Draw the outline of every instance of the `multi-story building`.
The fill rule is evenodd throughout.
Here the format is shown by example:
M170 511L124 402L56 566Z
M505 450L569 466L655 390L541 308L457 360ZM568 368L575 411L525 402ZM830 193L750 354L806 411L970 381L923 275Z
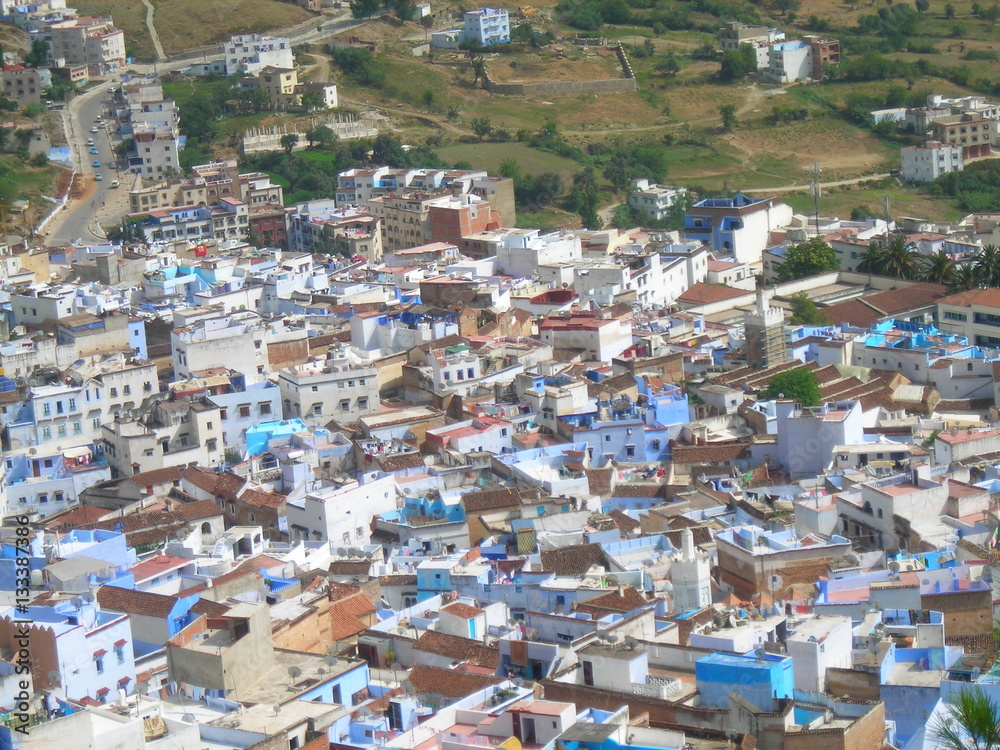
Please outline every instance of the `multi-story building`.
M978 347L995 349L1000 347L1000 290L994 288L963 291L937 300L937 322L942 331L960 335Z
M293 68L282 68L267 66L262 68L256 80L256 86L266 93L272 108L276 110L285 110L302 108L302 96L308 91L315 91L319 96L324 109L335 108L338 104L337 87L333 84L311 83L299 83L297 71Z
M371 520L374 516L396 510L399 493L394 476L380 472L366 472L356 481L339 486L328 486L308 493L300 499L289 499L286 510L290 541L324 541L334 545L360 547L369 543L371 536Z
M46 86L51 84L51 75L47 69L42 70L22 65L5 65L2 74L3 90L3 97L24 106L40 102Z
M224 46L226 76L241 76L256 75L266 67L282 68L286 69L294 67L294 63L291 45L288 39L257 34L234 35Z
M768 247L770 232L791 222L792 208L775 198L752 198L739 193L730 198L709 198L696 203L685 215L685 237L707 243L715 254L729 255L756 268L760 266L764 250Z
M784 320L784 310L768 305L762 287L757 294L757 306L755 310L746 312L744 316L744 322L747 362L748 366L758 369L764 369L791 359L791 355L787 348L787 336Z
M998 121L988 119L976 114L964 113L938 119L931 125L934 140L943 143L961 148L964 159L983 157L991 155L991 147L997 131Z
M286 419L297 418L324 423L334 419L340 422L351 422L363 415L378 409L380 405L377 369L373 366L366 367L354 365L345 360L328 360L284 369L279 372L279 386Z
M139 419L119 420L102 425L104 455L116 477L126 477L140 473L174 466L181 467L192 464L208 467L216 467L223 463L225 448L222 438L222 425L219 407L204 398L191 398L158 402Z
M728 23L720 29L719 36L720 47L723 51L738 50L743 44L749 44L755 49L757 56L757 68L761 70L766 69L768 62L768 45L784 40L786 34L774 28L764 27L751 27L736 21Z
M22 640L21 632L26 626L30 634L31 654L31 676L36 690L57 688L68 699L76 701L89 699L101 703L117 700L119 689L131 693L135 685L136 673L129 615L103 611L97 603L74 599L56 603L52 606L28 606L26 612L5 611L0 618L0 646L16 654Z
M360 255L373 264L381 261L383 250L382 220L363 209L355 206L336 207L333 201L313 201L296 205L287 215L289 248L297 252L320 251L330 251L351 257Z
M123 68L126 64L125 41L123 32L113 26L112 18L85 17L71 19L50 25L50 46L49 57L59 66L87 66L91 75L103 75Z
M677 203L678 199L687 194L686 188L676 188L655 184L650 184L647 179L632 180L632 188L629 194L628 205L632 208L647 215L654 220L661 220L667 217L671 208Z
M931 141L921 146L905 147L901 149L901 170L904 180L924 182L934 182L940 175L952 172L962 171L964 167L963 150L960 146L935 141Z
M172 383L169 388L176 398L202 397L219 407L223 444L240 450L247 445L246 432L258 425L274 421L280 417L282 408L279 387L271 381L253 382L248 383L245 374L234 370L213 370L197 374L197 377Z
M459 196L442 196L431 203L428 208L428 219L429 241L453 243L464 251L473 235L501 227L499 212L487 201L475 195L464 194Z
M258 382L268 370L270 361L267 343L272 342L305 339L306 330L286 329L279 320L266 325L257 314L247 310L222 315L217 311L207 317L174 329L171 333L171 349L175 376L180 379L189 379L197 373L217 368L233 369L244 374L249 382Z
M538 324L539 336L542 341L549 344L555 349L582 350L585 359L589 361L598 361L610 363L611 359L618 356L632 344L632 332L631 319L600 318L595 315L577 313L563 316L551 316Z
M158 209L129 215L139 222L139 227L149 243L182 240L199 242L209 240L246 240L249 234L250 212L247 203L235 198L222 198L219 202L208 206L197 205Z
M482 8L474 11L467 11L464 16L463 41L483 46L510 42L510 25L508 11L504 9Z

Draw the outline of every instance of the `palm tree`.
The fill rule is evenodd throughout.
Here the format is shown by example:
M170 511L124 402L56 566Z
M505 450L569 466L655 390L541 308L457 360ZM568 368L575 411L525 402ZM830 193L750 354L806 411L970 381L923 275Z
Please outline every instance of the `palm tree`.
M974 267L978 276L980 281L980 285L984 286L993 287L1000 286L1000 248L993 244L983 246L976 256L974 263Z
M981 284L979 273L973 264L967 263L956 266L949 285L950 291L955 292L966 291L971 289L978 288Z
M922 259L919 276L922 281L938 284L947 285L952 284L956 271L955 262L942 250Z
M947 750L1000 750L1000 708L978 686L953 692L946 699L946 714L938 719L928 728L930 738Z
M884 249L878 242L871 242L859 256L859 262L856 269L858 272L867 273L873 275L880 275L884 272L885 256Z
M915 254L911 251L905 235L897 234L890 237L884 249L884 275L891 276L901 279L913 279L917 274L917 262Z

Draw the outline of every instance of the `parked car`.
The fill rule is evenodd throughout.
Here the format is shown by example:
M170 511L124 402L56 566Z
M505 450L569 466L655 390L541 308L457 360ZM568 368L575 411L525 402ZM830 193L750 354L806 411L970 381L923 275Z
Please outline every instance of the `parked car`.
M97 126L93 126L90 130L91 133L95 133L99 132L99 128Z
M92 165L95 169L101 167L101 162L98 160L94 160L92 164Z
M94 147L91 147L90 152L91 154L95 155L99 154L99 150L96 146L92 146Z
M95 181L102 181L103 179L103 175L102 173L98 173L94 176Z

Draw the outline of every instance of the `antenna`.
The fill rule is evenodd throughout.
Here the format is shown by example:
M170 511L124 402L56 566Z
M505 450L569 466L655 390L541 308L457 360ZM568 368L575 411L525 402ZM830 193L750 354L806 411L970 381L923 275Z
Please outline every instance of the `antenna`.
M813 166L809 173L811 177L811 193L813 198L814 208L815 230L818 237L820 233L819 224L819 204L821 192L821 185L819 180L821 171L818 162L814 162Z

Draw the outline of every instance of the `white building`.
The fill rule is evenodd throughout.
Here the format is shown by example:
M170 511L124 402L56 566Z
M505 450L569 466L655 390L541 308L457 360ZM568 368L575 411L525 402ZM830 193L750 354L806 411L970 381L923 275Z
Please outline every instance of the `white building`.
M811 76L813 71L813 51L810 45L800 40L795 40L771 45L768 49L768 67L764 72L766 76L780 83L794 82Z
M508 11L504 9L482 8L477 10L465 12L463 41L473 42L481 46L510 42L510 25Z
M791 623L786 641L787 654L793 659L795 689L820 693L827 691L827 672L828 668L852 669L853 627L851 619L845 616L817 616Z
M329 541L332 545L358 547L366 545L370 542L372 516L396 510L398 493L394 477L373 472L363 475L359 480L340 486L323 487L298 499L288 499L286 511L290 540L294 543L298 541Z
M512 450L512 440L513 428L511 423L505 420L486 416L477 418L426 431L426 439L428 446L437 446L444 451L451 451L465 455L472 452L487 452L495 454L508 453Z
M647 179L637 179L632 181L631 189L628 200L628 206L647 215L654 220L660 220L668 217L670 208L683 196L687 194L686 188L677 188L656 184L650 184Z
M631 320L615 319L605 319L581 315L551 316L539 324L539 337L555 349L582 349L585 360L610 363L611 359L619 355L632 344L632 331Z
M952 172L962 171L964 167L963 151L961 147L935 141L931 141L921 146L906 147L901 149L901 167L902 175L905 180L924 182L934 182L940 175Z
M679 612L698 610L711 605L711 562L708 556L695 547L692 530L685 528L682 532L682 545L680 553L670 566L670 577L673 587L673 610Z
M295 68L291 45L288 39L257 34L234 35L224 46L226 76L243 75L241 76L256 75L265 67L270 66L278 68Z
M375 366L357 366L345 360L330 360L285 368L279 372L279 385L285 419L300 418L304 420L325 423L333 419L343 422L350 422L380 407L378 378Z

